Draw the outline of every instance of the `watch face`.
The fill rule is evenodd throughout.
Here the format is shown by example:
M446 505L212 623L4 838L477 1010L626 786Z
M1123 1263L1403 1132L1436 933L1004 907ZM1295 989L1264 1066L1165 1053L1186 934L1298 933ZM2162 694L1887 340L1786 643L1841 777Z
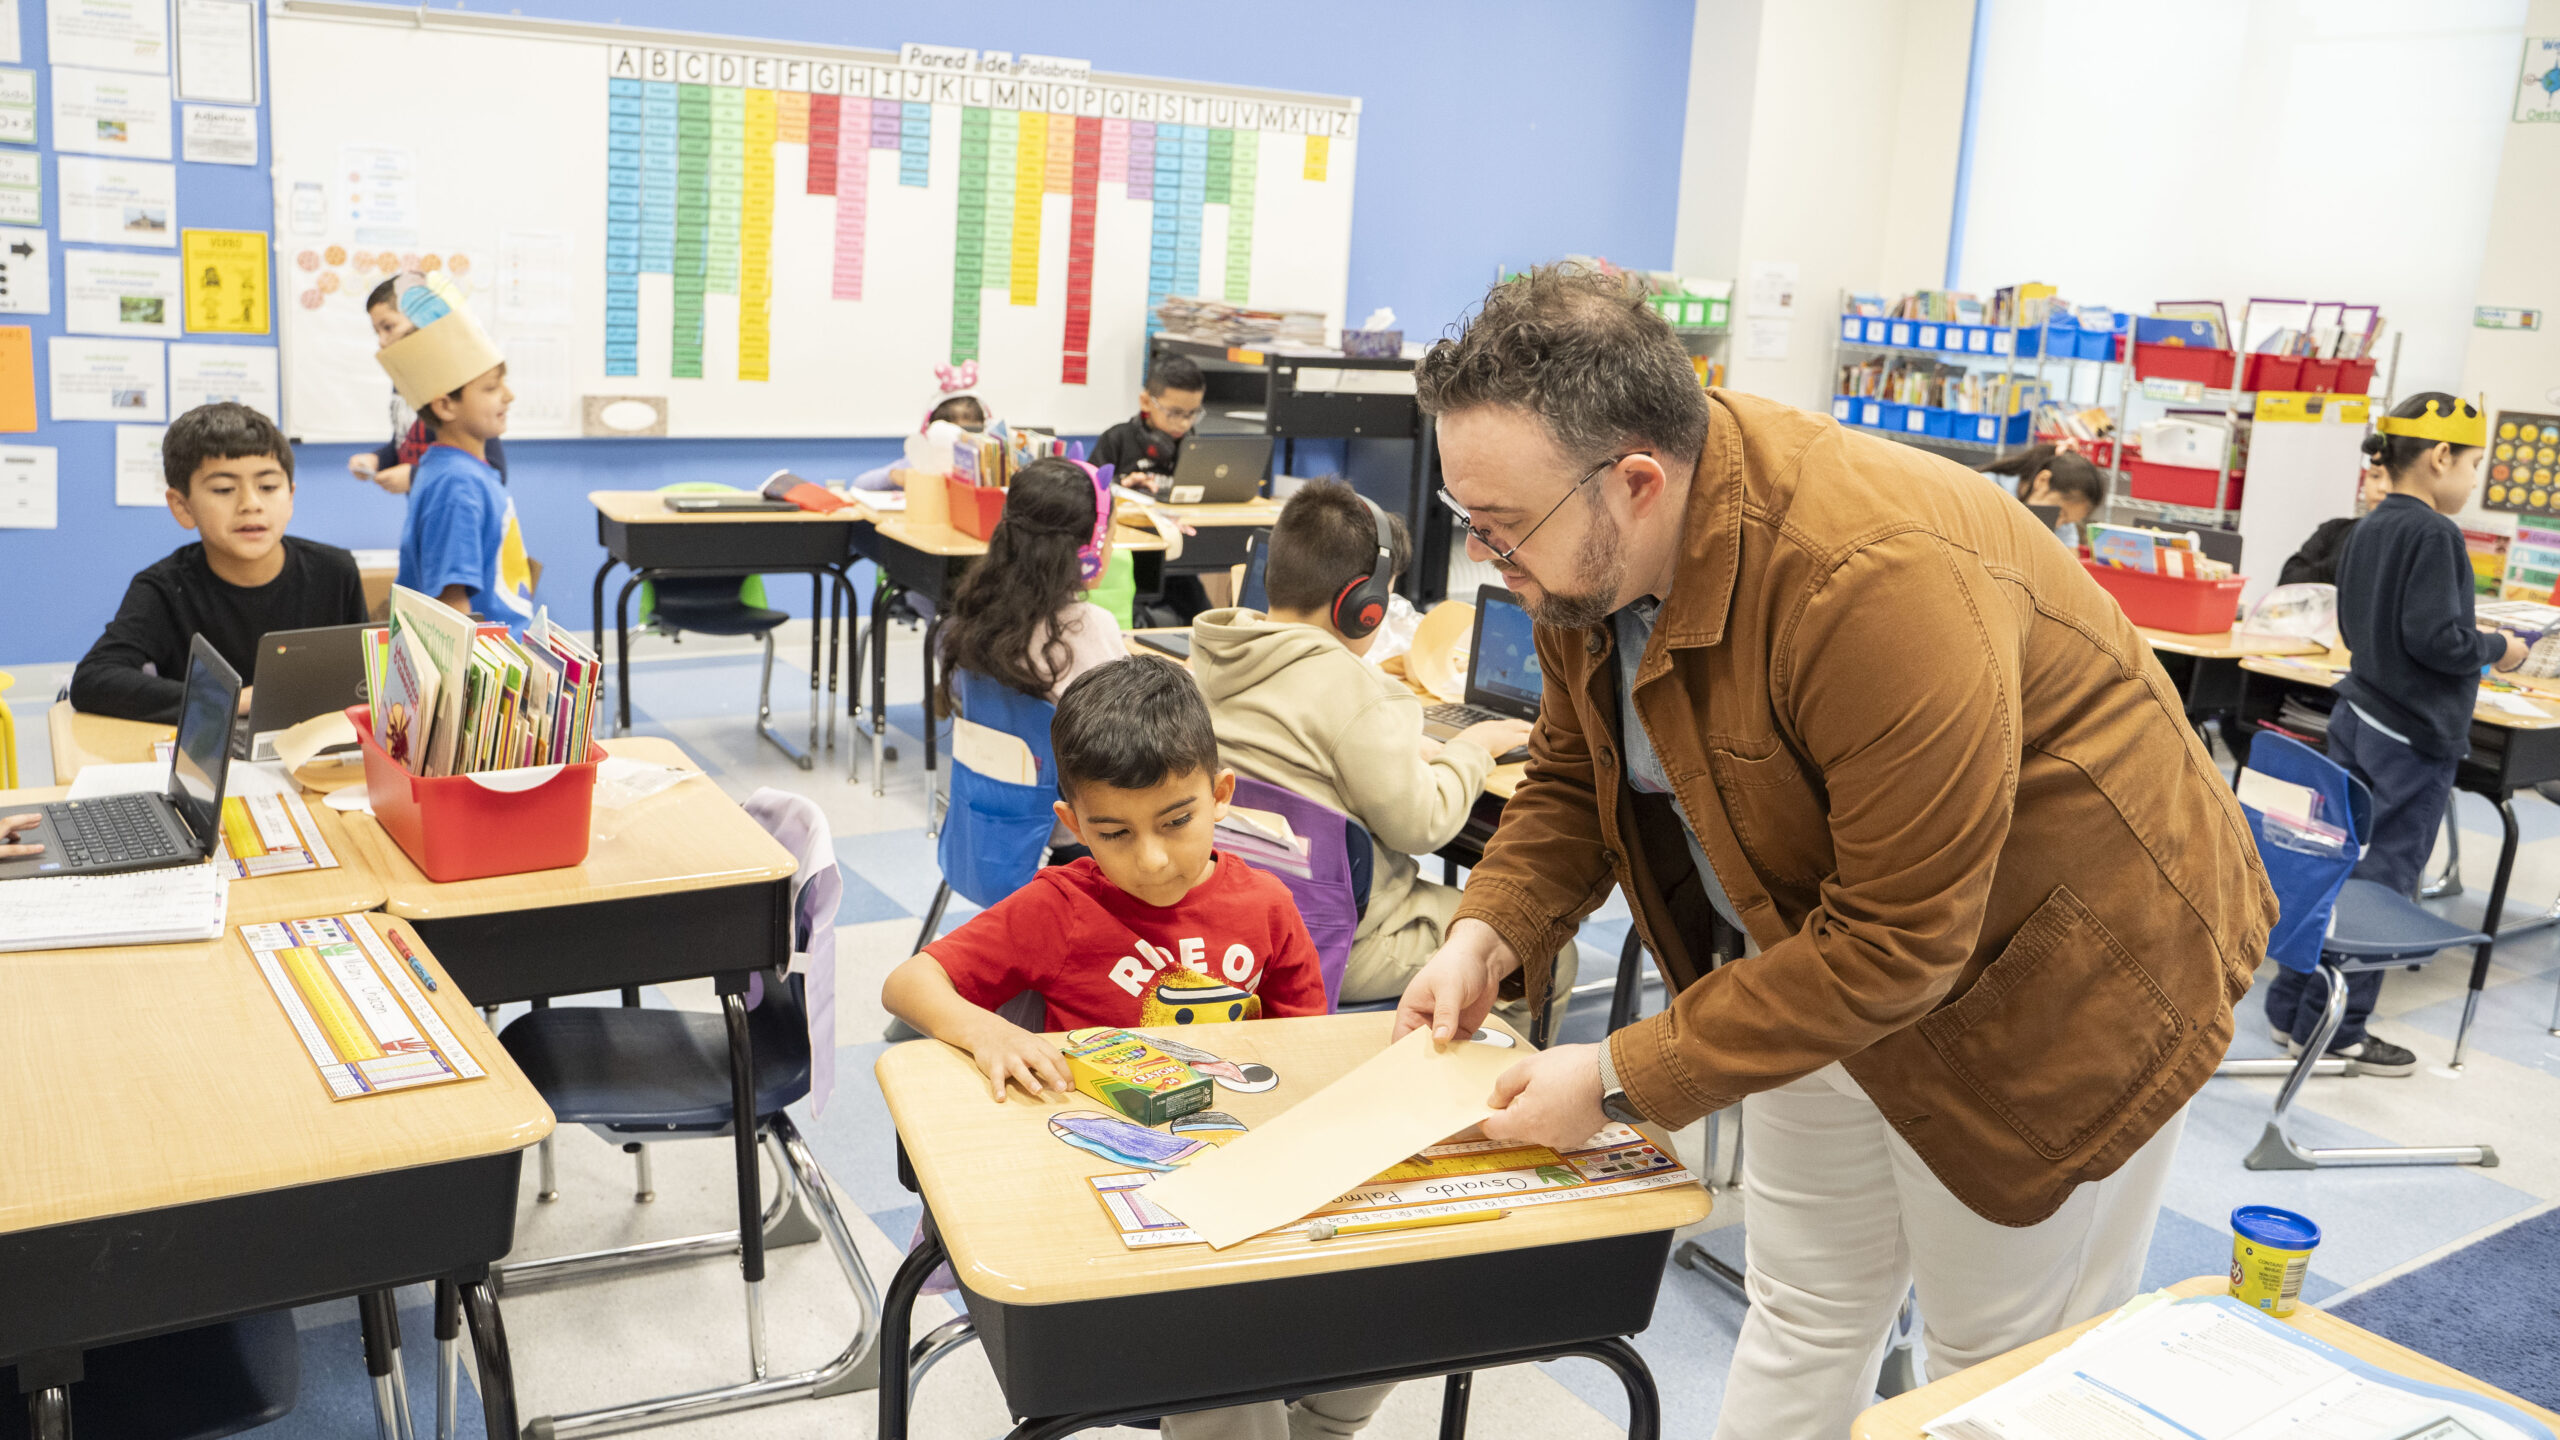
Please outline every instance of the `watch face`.
M1605 1094L1602 1103L1603 1113L1611 1120L1626 1124L1637 1124L1642 1122L1642 1117L1629 1102L1624 1091Z

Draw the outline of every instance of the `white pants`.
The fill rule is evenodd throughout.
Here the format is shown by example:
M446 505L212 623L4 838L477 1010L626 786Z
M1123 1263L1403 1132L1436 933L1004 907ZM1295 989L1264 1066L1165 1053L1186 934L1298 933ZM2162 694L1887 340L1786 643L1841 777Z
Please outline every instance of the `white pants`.
M1168 1416L1162 1418L1161 1430L1166 1440L1348 1440L1364 1427L1394 1387L1390 1384L1309 1396L1292 1405L1276 1401Z
M1716 1433L1718 1440L1840 1440L1869 1402L1890 1329L1908 1287L1916 1286L1932 1380L2114 1308L2135 1294L2185 1113L2183 1109L2110 1177L2077 1187L2052 1216L2030 1228L2003 1226L1974 1213L1941 1184L1843 1068L1835 1063L1794 1084L1747 1098L1742 1108L1748 1310L1739 1334Z

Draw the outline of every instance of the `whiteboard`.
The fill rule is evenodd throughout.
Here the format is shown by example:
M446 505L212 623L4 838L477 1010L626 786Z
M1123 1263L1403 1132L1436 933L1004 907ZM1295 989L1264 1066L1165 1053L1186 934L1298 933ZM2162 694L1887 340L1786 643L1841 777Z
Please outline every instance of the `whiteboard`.
M1134 412L1152 296L1169 288L1267 308L1321 310L1338 327L1346 304L1357 100L1115 76L1025 79L971 52L894 53L291 0L269 22L285 424L307 441L381 441L393 400L362 307L367 292L402 266L439 262L509 359L511 439L597 434L586 413L613 396L663 400L667 435L701 437L873 437L912 434L939 393L935 367L974 357L980 395L1005 419L1077 433L1097 432ZM697 122L709 106L715 154L688 153L681 205L662 205L666 109ZM1196 152L1164 169L1175 141L1213 151L1229 200L1204 199ZM653 147L636 222L630 180L635 117ZM979 259L975 336L956 277L964 247ZM836 169L827 171L817 115L836 113ZM1086 320L1080 353L1070 319L1081 291ZM1073 136L1037 151L1032 131ZM667 211L680 215L669 265ZM714 185L707 215L691 200ZM1089 215L1089 260L1076 222Z

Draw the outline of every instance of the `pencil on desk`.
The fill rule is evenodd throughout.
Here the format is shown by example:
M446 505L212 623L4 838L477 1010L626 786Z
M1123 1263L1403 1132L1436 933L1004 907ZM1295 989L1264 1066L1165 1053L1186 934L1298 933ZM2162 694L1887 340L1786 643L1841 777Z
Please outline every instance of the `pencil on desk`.
M1307 1231L1308 1239L1319 1241L1343 1236L1413 1229L1432 1228L1502 1219L1508 1213L1505 1208L1462 1212L1442 1215L1370 1222L1341 1223L1321 1218L1309 1221Z
M391 930L386 932L392 944L428 991L433 992L439 989L436 981L412 951L399 931Z

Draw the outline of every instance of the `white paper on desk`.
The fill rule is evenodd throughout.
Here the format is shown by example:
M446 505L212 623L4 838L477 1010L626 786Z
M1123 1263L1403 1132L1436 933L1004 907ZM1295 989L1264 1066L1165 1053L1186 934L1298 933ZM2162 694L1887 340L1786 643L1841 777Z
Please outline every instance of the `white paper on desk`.
M77 801L114 795L166 792L169 776L169 761L165 759L153 761L87 765L75 775L66 797ZM238 796L283 795L296 792L283 768L274 762L259 763L235 760L228 767L224 793Z
M1508 1050L1466 1042L1439 1046L1428 1029L1418 1029L1269 1123L1145 1187L1143 1198L1185 1221L1218 1250L1308 1215L1400 1161L1487 1118L1495 1079L1516 1059Z
M2552 718L2551 712L2517 694L2484 690L2479 697L2479 703L2496 711L2526 719L2545 720Z
M620 809L660 793L702 772L613 755L598 765L593 801L597 808Z
M210 862L109 875L42 876L5 882L8 904L0 907L0 951L72 948L95 945L149 944L213 938L223 933L228 885L219 868Z
M328 793L323 799L327 807L342 813L361 813L369 816L373 814L368 787L363 784L354 784Z

